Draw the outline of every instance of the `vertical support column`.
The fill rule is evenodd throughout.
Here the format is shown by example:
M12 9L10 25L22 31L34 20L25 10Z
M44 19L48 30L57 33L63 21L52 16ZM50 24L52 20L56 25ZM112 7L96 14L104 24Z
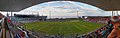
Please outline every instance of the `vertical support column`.
M115 12L114 14L115 11L113 11L113 16L115 16Z
M117 11L114 11L115 16L119 16L117 14Z
M6 15L8 18L8 11Z
M112 17L113 15L113 10L112 12Z
M117 15L117 11L112 11L112 16L116 16Z
M118 15L119 11L117 11L117 16L119 16L119 13Z
M12 11L11 13L11 19L12 21L12 17L13 15L12 16L13 13Z
M118 14L119 16L118 11L113 11L113 16L118 16Z
M113 16L115 16L115 11L113 11Z

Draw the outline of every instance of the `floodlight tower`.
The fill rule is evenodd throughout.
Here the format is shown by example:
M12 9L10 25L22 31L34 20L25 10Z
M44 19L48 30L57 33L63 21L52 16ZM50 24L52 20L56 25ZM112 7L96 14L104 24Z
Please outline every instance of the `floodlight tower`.
M77 19L79 17L78 14L78 10L77 13Z
M51 20L51 11L49 11L49 17Z

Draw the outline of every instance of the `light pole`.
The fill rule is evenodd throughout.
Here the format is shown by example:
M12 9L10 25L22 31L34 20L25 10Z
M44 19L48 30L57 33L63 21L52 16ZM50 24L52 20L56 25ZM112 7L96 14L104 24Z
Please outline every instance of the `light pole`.
M77 20L79 20L79 15L77 10Z
M77 19L79 17L78 14L78 10L77 13Z
M51 20L51 11L49 11L49 16Z

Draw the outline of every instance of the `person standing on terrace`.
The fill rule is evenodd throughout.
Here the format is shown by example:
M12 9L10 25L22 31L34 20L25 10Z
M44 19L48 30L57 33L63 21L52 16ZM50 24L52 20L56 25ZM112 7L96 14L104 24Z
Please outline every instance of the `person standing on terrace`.
M118 16L113 16L111 19L111 21L113 25L113 29L109 35L108 34L108 38L120 38L120 20Z
M4 17L0 12L0 38L2 37L2 25L3 17Z

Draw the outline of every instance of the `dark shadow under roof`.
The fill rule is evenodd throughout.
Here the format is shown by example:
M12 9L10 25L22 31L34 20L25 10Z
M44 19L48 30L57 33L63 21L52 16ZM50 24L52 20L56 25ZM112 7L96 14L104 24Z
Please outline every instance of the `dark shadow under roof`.
M18 12L24 9L32 6L38 4L51 1L58 1L56 0L0 0L0 11L7 11L14 12ZM74 1L86 3L97 7L102 9L106 11L116 11L120 10L120 6L119 3L120 5L120 0L66 0L69 1ZM59 0L62 1L64 0Z

